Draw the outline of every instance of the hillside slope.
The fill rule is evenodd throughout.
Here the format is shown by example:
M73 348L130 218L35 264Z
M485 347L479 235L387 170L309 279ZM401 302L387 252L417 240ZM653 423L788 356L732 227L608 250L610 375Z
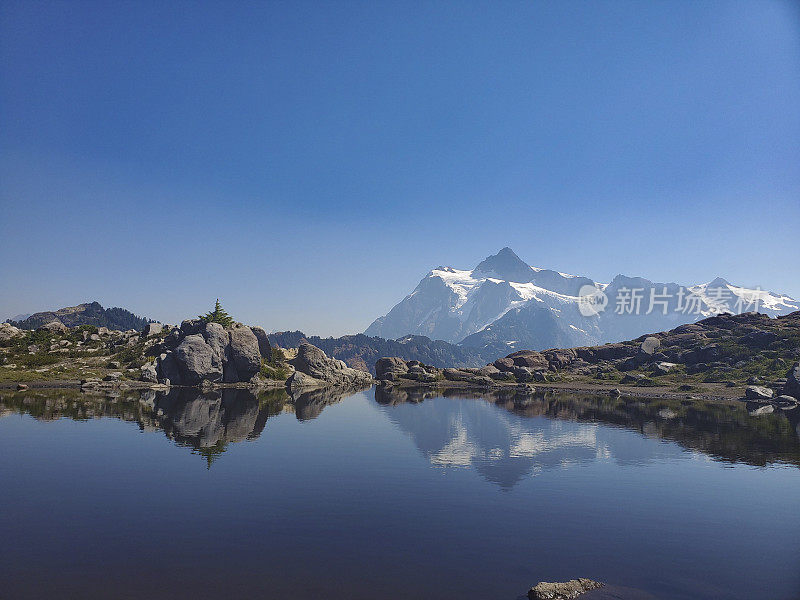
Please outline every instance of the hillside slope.
M51 322L57 321L68 327L74 327L82 325L91 325L97 327L107 327L108 329L124 331L133 329L140 331L151 321L146 318L140 317L123 308L113 308L105 309L97 301L64 308L54 311L46 311L32 314L23 320L17 321L7 321L20 329L32 330Z

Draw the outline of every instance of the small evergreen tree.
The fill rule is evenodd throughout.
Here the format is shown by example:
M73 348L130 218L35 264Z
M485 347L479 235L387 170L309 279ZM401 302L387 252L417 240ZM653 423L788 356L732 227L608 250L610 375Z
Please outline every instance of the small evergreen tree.
M204 315L200 315L199 318L207 323L218 323L227 328L232 326L234 321L233 320L222 307L218 298L216 301L214 310Z

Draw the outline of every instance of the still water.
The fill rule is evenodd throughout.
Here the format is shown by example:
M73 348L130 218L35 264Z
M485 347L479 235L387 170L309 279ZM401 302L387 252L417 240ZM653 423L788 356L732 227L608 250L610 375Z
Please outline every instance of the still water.
M800 446L797 418L790 414L750 417L742 405L720 406L695 401L633 400L567 395L539 396L393 393L372 389L350 394L319 392L292 398L281 391L255 396L244 390L202 395L185 391L94 397L64 390L0 394L0 598L236 598L351 599L399 598L516 600L535 582L587 577L642 591L660 599L741 598L795 599L800 596Z

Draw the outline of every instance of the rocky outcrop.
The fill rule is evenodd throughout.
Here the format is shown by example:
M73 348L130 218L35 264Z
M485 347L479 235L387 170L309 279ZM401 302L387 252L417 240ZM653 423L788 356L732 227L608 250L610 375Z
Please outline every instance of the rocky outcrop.
M185 321L166 335L163 341L153 346L149 352L158 356L153 367L148 366L141 368L142 381L152 381L154 369L157 381L174 385L196 386L205 383L231 383L250 382L259 372L261 365L261 356L258 339L250 328L238 324L226 329L220 323L206 323L199 319Z
M268 335L264 329L258 326L249 327L257 340L260 353L262 357L266 358L271 356L271 345L269 341Z
M750 401L769 401L782 394L800 399L800 349L800 311L773 319L761 314L721 315L629 341L598 346L536 351L529 350L517 351L482 368L451 368L439 369L414 361L406 361L396 357L379 359L375 365L377 378L386 382L401 382L435 383L439 381L459 382L477 386L562 381L586 382L588 378L611 384L619 383L645 387L662 386L678 387L687 383L687 375L702 375L689 380L741 388L743 393L746 383L758 387L748 390L746 399ZM784 377L787 364L794 365Z
M578 597L591 590L601 588L604 584L599 582L584 578L557 583L544 582L540 582L530 589L527 596L531 600L570 600Z
M22 330L8 323L2 323L0 326L0 343L6 343L17 337L24 335Z
M373 380L369 373L348 367L343 361L328 357L322 350L308 343L301 343L296 357L289 361L296 371L315 380L324 384L339 386L349 386L370 385ZM291 387L309 387L315 383L301 376L293 377L286 383Z
M60 321L56 319L48 322L37 329L42 330L60 334L68 331L68 328Z

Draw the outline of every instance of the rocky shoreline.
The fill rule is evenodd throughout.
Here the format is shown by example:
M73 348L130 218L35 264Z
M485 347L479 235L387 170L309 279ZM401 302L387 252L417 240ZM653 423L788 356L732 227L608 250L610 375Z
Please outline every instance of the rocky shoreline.
M420 387L461 387L469 389L488 390L506 387L571 392L591 392L616 396L672 398L700 398L710 400L738 399L746 403L753 414L768 414L774 411L795 411L800 402L800 312L775 319L753 313L738 315L722 315L630 341L600 346L537 351L525 350L512 353L481 368L438 368L413 360L382 358L376 364L376 376L381 386Z

